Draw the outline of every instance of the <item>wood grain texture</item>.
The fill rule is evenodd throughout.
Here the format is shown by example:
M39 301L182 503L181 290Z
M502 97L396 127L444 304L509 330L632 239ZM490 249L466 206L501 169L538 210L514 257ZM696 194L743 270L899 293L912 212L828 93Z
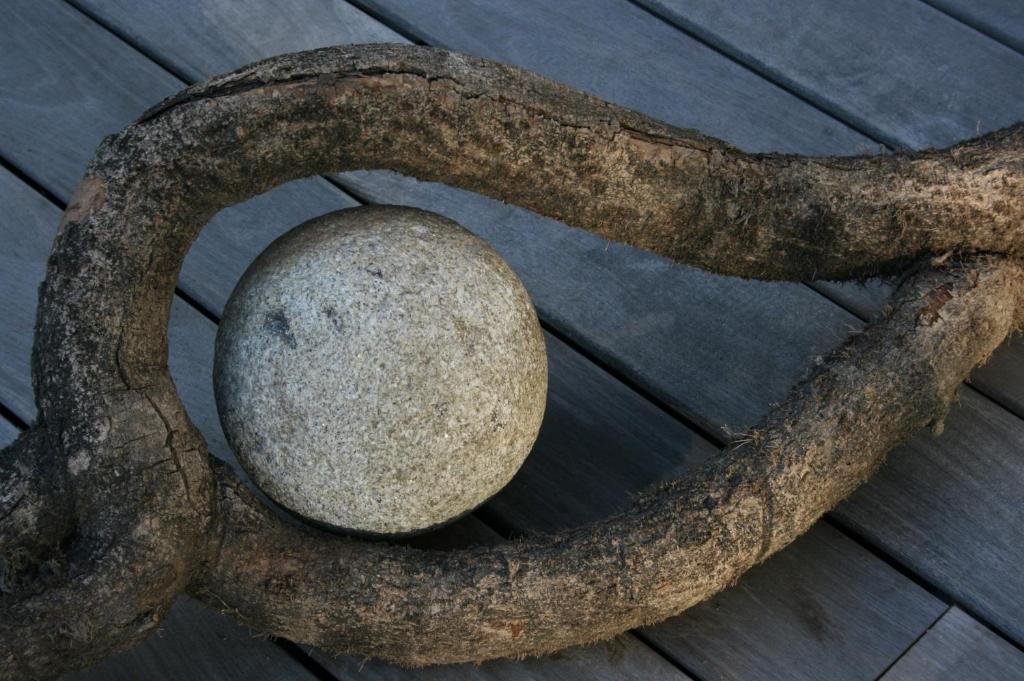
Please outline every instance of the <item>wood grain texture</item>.
M717 453L719 449L559 341L547 334L547 348L550 368L548 403L538 439L531 453L511 482L484 506L481 513L506 531L518 534L555 531L595 521L628 508L636 494L668 478L675 477Z
M929 4L941 10L1015 49L1019 52L1024 52L1024 5L1014 0L928 0Z
M853 548L852 542L827 524L820 523L791 546L742 577L737 585L665 624L642 631L659 649L669 650L699 678L744 680L777 678L814 680L874 679L901 653L904 645L938 617L946 606L921 592L912 595L900 584L904 578L890 569L878 570L864 553ZM869 640L849 633L874 629L879 635ZM849 580L850 572L871 573L870 580ZM824 607L819 593L829 593L829 603Z
M670 123L684 110L692 120L685 125L725 139L747 150L781 150L810 154L842 146L852 153L876 148L859 135L731 62L628 4L609 0L575 3L514 3L459 2L403 3L393 15L433 45L480 55L515 51L521 58L512 62L617 103L624 103ZM143 42L150 51L185 71L188 62L178 56L190 51L205 53L202 75L209 76L273 54L325 44L379 41L380 30L356 36L350 25L323 15L314 2L302 2L301 14L317 16L321 27L311 36L282 33L270 47L248 39L231 39L241 23L254 27L266 19L278 24L285 11L256 0L236 4L237 14L230 22L201 8L206 4L197 0L178 3L133 3L128 0L84 0L81 5ZM731 105L753 100L762 102L758 110ZM385 13L395 9L385 3L367 3ZM556 52L545 46L557 41L565 52ZM618 46L629 43L628 60ZM461 36L457 44L449 38L454 34Z
M7 20L0 27L3 49L0 53L0 144L0 154L63 201L67 201L98 141L124 126L152 105L182 88L183 83L65 3L54 0L39 2L16 0L5 7ZM223 211L200 236L185 263L179 284L183 290L207 309L218 313L238 278L255 255L287 229L324 212L355 205L355 201L321 178L292 182L244 204Z
M562 681L594 679L612 679L624 681L682 681L690 678L633 636L625 635L599 645L571 648L554 655L517 661L495 660L476 665L466 664L426 668L412 672L374 661L365 661L349 656L338 658L318 656L317 660L339 678L354 681L395 681L413 678L422 681Z
M1024 433L1019 419L969 390L962 393L960 404L948 417L945 433L937 439L922 433L906 446L894 451L883 469L834 511L837 517L878 543L901 564L910 565L929 582L950 591L953 597L1017 640L1024 639L1024 574L1019 568L1024 537L1024 486L1020 483Z
M1015 123L1020 117L1020 103L1024 98L1024 80L1019 77L1024 57L916 0L898 0L882 3L799 0L772 4L753 2L728 3L640 0L642 4L755 68L886 143L914 148L942 146Z
M247 0L240 2L224 2L220 0L183 0L167 6L163 3L151 3L152 7L134 7L136 3L105 0L84 2L72 0L72 3L107 23L115 25L119 34L148 54L160 55L162 63L172 65L177 76L192 82L239 67L264 57L340 44L407 42L402 36L346 2L300 2L281 7L271 15L262 15L266 21L253 22L253 13L260 6ZM160 21L166 21L174 30L155 32L151 29ZM202 49L196 49L196 41L202 42ZM165 60L164 55L173 55L173 60Z
M5 169L0 168L0 196L3 200L4 209L0 216L0 228L5 246L0 251L0 339L0 402L25 423L34 422L36 412L31 383L30 361L36 305L37 289L45 274L46 258L61 215L60 210Z
M882 681L977 681L1021 681L1024 677L1024 654L958 608L954 606L882 677Z

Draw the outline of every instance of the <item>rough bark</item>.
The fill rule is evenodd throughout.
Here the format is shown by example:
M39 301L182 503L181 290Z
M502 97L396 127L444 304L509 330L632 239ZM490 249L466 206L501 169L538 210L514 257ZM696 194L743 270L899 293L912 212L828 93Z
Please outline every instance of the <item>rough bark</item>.
M177 272L195 235L218 210L294 178L357 168L386 168L492 195L612 238L721 273L764 278L851 277L890 272L925 254L990 252L1019 256L1024 218L1021 125L943 151L849 160L749 154L691 131L679 130L513 68L427 48L358 45L278 57L186 90L103 142L66 211L42 286L32 367L41 422L0 456L0 678L35 678L78 667L132 644L154 629L176 593L188 589L256 628L327 647L416 664L539 653L605 636L668 616L706 597L788 542L866 477L888 449L943 413L958 382L1014 328L1023 276L1015 260L989 255L960 259L911 280L892 314L838 351L753 433L692 476L659 489L628 513L579 531L492 548L441 554L373 544L282 526L224 470L215 478L204 443L186 416L166 369L166 326Z
M888 451L927 424L940 422L966 373L989 354L1013 327L1024 287L1024 271L1016 263L987 258L916 276L899 291L897 305L886 318L848 341L811 374L763 423L685 479L673 481L647 495L625 514L561 535L451 552L432 552L300 531L278 519L224 466L220 472L221 539L217 557L189 589L206 603L257 628L338 653L360 653L407 665L485 660L492 657L534 655L600 639L671 616L726 587L750 567L789 543L875 471Z

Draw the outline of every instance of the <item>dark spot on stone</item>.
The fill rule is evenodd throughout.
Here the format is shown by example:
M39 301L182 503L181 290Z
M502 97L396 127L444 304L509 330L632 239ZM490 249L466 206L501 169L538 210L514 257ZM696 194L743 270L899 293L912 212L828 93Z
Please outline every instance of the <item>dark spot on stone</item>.
M283 310L276 310L266 315L263 326L264 330L279 337L283 342L293 349L297 348L297 343L295 338L291 331L289 322Z
M364 270L375 278L382 279L383 275L382 270L378 267L368 267Z
M340 331L343 329L343 323L336 308L331 305L324 305L322 309L323 314L329 319L335 330Z

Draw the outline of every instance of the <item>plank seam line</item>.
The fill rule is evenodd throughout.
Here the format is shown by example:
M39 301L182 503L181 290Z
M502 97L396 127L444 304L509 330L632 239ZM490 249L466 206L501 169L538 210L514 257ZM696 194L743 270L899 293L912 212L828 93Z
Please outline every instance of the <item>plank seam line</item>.
M190 294L182 288L179 281L179 285L175 287L175 294L185 302L194 308L200 314L215 325L219 326L220 318L213 311L209 309L197 300Z
M270 640L287 655L294 661L302 667L319 681L340 681L339 677L335 677L332 672L325 667L318 661L310 655L299 645L289 640L271 636Z
M844 112L813 91L805 88L767 67L759 65L728 42L717 38L697 25L668 15L647 4L646 0L623 0L711 50L839 123L891 151L904 148L898 139L852 112Z
M1018 54L1024 55L1024 51L1009 43L1001 37L987 30L961 13L938 6L931 0L918 0L923 4L936 11L965 26L973 30L984 37L997 43Z
M368 5L364 0L337 0L353 7L357 10L368 16L385 27L398 34L411 43L425 46L429 44L428 40L424 37L415 33L411 28L403 25L399 19ZM437 45L436 40L433 44Z
M191 86L198 82L189 78L185 74L180 72L172 65L166 62L157 55L153 53L127 35L123 34L104 20L79 4L78 0L63 0L67 5L90 21L94 23L113 36L117 41L121 42L150 61L176 79L183 86ZM342 185L326 176L319 176L326 180L344 194L349 194ZM67 206L61 205L62 210ZM349 195L350 198L355 199L355 197Z
M28 430L30 426L10 408L6 405L0 402L0 418L5 419L19 430L22 431Z
M726 447L730 439L724 434L716 432L714 426L693 414L689 414L674 407L650 390L639 380L633 379L598 355L590 351L584 343L579 342L543 318L540 325L553 336L623 385L650 403L671 418L692 431L701 438L718 448Z
M925 637L952 608L952 605L948 605L915 639L886 666L876 678L875 681L881 681L886 674L902 659Z
M635 629L630 631L640 641L655 652L664 658L679 671L694 681L706 681L703 677L697 674L693 669L688 667L680 660L665 650L639 629Z
M834 528L842 532L853 541L877 556L892 568L910 580L939 600L950 606L954 605L1017 650L1024 653L1024 645L975 609L954 597L947 591L915 572L898 558L887 553L884 548L852 526L839 518L832 511L823 517Z
M63 212L66 208L66 203L62 201L54 194L34 178L21 168L0 154L0 167L8 171L19 180L51 203L58 207Z

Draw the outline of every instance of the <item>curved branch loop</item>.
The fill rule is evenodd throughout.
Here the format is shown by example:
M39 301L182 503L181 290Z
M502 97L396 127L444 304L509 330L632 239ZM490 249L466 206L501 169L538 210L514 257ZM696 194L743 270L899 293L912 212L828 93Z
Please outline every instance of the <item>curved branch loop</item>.
M669 617L716 593L770 554L788 544L874 472L888 451L925 425L941 422L962 379L1011 331L1024 288L1024 269L998 258L982 258L952 271L926 271L901 288L894 311L838 349L746 438L687 476L653 491L628 512L592 526L554 536L451 552L433 552L301 531L275 517L225 466L220 472L221 548L217 559L189 588L196 597L260 629L339 653L360 653L411 666L539 654L608 637Z
M154 629L176 594L185 588L261 629L340 652L357 651L412 665L538 653L603 637L666 617L708 596L793 538L870 474L888 449L943 413L958 383L1015 327L1023 274L1015 261L984 255L914 277L887 318L841 348L768 417L746 446L735 446L688 478L665 485L622 516L555 537L440 555L283 527L225 470L214 476L204 442L188 419L167 372L167 321L177 275L192 240L217 211L292 179L351 169L384 168L485 193L626 243L723 274L780 279L862 277L896 270L921 255L951 251L1020 254L1024 224L1021 125L939 152L845 159L745 154L715 139L674 128L511 67L428 48L378 45L333 48L278 57L187 89L101 144L64 216L41 291L33 364L40 423L0 458L0 573L0 677L35 678L82 666L135 642Z

